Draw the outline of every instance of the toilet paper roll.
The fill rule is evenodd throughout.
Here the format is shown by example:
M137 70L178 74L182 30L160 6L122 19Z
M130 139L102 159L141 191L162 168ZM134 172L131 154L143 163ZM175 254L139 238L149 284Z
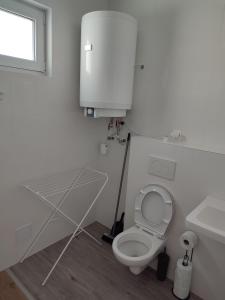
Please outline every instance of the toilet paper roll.
M173 292L177 298L178 297L180 299L187 299L189 295L190 291L192 274L192 263L190 263L189 261L188 266L183 266L182 261L183 263L183 259L178 259L176 268L175 273L174 283Z
M187 231L183 233L180 238L180 243L182 248L186 250L190 250L194 248L197 244L198 238L196 234L194 232L190 231Z

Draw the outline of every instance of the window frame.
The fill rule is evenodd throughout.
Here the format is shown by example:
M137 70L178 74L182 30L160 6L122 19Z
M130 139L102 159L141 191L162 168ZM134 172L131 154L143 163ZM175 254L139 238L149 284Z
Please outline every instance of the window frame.
M0 54L0 66L31 71L34 71L44 73L46 72L46 44L47 46L46 37L46 14L47 14L46 10L34 5L23 1L13 0L0 0L0 9L7 12L32 20L34 23L34 52L35 60L28 60L9 56Z

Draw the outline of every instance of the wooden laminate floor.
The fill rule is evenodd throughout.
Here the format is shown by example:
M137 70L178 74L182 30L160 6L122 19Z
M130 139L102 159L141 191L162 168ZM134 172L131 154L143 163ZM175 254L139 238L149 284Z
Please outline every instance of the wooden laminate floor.
M5 272L0 272L0 300L26 300L25 296L23 294L20 290L16 285L9 275Z
M11 269L16 276L33 296L38 300L95 300L129 300L174 300L175 298L171 293L172 285L170 281L158 282L155 276L155 272L148 268L141 274L137 276L130 273L128 268L117 262L112 253L111 246L105 243L101 246L98 245L82 233L77 240L74 240L62 260L49 280L45 287L40 286L42 281L50 269L65 244L67 239L61 241L36 254L29 258L22 264L18 264ZM105 229L105 227L98 223L94 223L88 227L89 232L100 238ZM190 300L198 300L200 299L192 294Z

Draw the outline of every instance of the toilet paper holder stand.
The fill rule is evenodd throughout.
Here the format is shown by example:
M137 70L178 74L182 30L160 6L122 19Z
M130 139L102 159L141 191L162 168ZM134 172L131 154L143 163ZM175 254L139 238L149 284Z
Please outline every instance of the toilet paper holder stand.
M193 256L194 248L190 249L192 250L186 250L186 251L183 258L183 263L182 261L183 266L188 266L189 262L191 263L193 258ZM189 253L190 251L190 255Z
M188 266L188 263L191 262L192 262L193 257L194 249L196 246L198 242L198 238L196 234L194 232L190 231L187 231L183 233L180 238L181 247L184 249L185 249L185 254L183 258L183 266Z
M182 260L182 258L178 259L177 263L177 267L175 271L174 285L172 291L173 294L175 298L184 300L188 300L190 297L191 282L192 272L192 261L194 252L194 248L196 247L198 241L198 237L197 236L194 232L190 231L186 231L181 235L180 240L181 247L185 250L185 254L184 255Z

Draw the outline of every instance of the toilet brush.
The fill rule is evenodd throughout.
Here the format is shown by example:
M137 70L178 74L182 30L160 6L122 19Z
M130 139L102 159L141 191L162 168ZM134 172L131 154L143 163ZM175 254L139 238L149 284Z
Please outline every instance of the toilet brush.
M126 144L126 145L123 163L120 181L120 183L117 201L115 213L113 226L112 227L110 233L104 233L102 237L102 240L111 244L116 236L121 232L123 231L124 217L124 212L122 213L120 221L117 221L119 207L121 196L122 189L124 176L126 165L127 158L130 141L130 134L129 132L127 137Z

